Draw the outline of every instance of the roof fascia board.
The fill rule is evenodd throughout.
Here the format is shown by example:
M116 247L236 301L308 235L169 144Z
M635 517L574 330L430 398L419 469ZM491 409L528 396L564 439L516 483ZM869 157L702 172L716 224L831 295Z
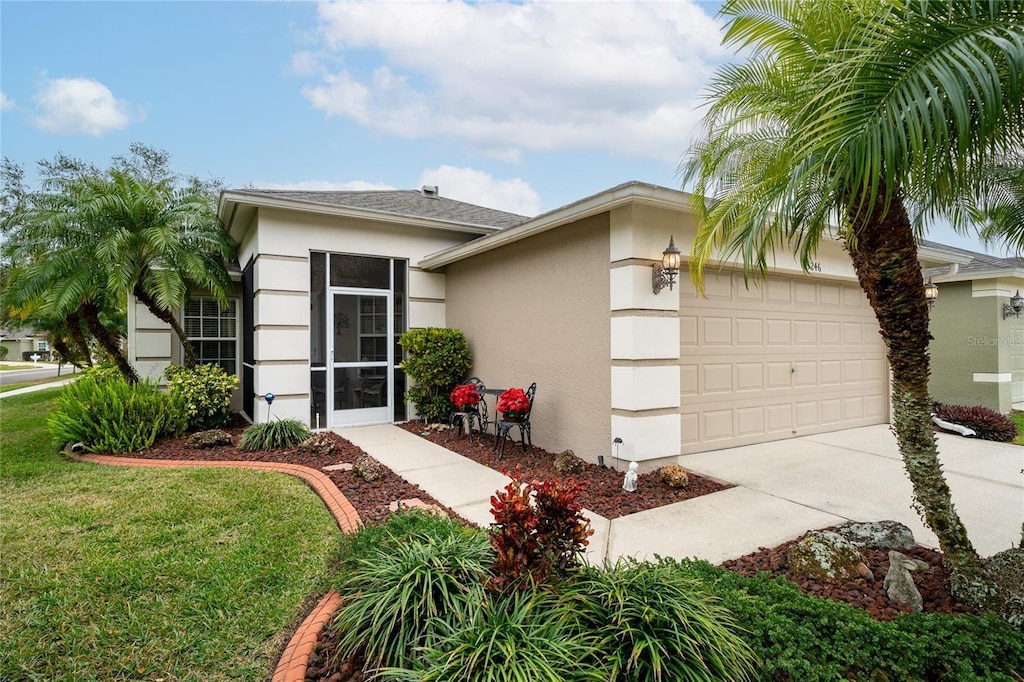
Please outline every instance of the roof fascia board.
M967 272L961 271L956 275L942 278L940 283L951 282L960 282L989 279L1018 278L1024 279L1024 269L1020 268L997 268L988 270L970 271Z
M925 267L939 267L944 264L953 264L966 265L974 260L973 256L958 254L953 253L944 249L918 245L917 252L919 261L935 262L937 265L929 265Z
M501 229L496 227L401 215L368 209L301 202L280 198L264 197L226 191L220 196L219 211L223 220L225 211L230 204L247 204L257 207L290 210L348 218L369 220L387 223L472 234L491 234Z
M606 212L630 203L634 203L676 209L688 207L689 193L651 185L626 185L614 188L562 207L491 235L428 256L418 263L419 267L426 270L435 270L457 261L505 246L560 226Z

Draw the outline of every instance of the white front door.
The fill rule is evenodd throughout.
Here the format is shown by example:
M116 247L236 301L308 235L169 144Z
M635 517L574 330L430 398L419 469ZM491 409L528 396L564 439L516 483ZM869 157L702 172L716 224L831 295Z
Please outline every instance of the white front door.
M346 426L389 422L393 413L393 305L391 293L378 290L346 288L330 288L328 317L332 326L329 331L331 361L328 376L328 391L332 398L332 426Z

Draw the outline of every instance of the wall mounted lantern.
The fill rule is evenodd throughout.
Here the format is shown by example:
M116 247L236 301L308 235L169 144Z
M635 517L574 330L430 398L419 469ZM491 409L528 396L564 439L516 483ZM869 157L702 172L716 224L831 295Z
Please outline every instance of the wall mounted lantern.
M663 251L663 255L661 263L656 263L652 265L653 271L652 275L653 291L657 295L666 285L671 290L679 272L681 263L681 252L674 246L674 237L670 236L670 242L667 248Z
M1021 313L1024 308L1024 297L1021 296L1019 288L1011 299L1009 303L1004 304L1003 309L1003 319L1006 319L1011 316L1017 317L1019 318Z
M931 277L929 277L924 288L925 295L929 309L931 309L938 297L938 286L933 283Z

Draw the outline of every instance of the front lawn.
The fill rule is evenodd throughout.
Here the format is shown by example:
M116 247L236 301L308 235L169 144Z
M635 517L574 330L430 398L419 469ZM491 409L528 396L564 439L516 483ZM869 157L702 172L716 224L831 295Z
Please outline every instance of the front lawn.
M262 679L272 670L290 629L301 617L305 606L324 591L329 564L341 535L320 499L297 478L242 470L169 470L116 468L70 462L53 453L44 420L61 388L2 399L0 475L0 680L63 679L88 680L133 679L195 680Z
M1009 417L1017 427L1018 435L1014 438L1013 443L1020 445L1024 445L1024 411L1015 411L1010 413Z

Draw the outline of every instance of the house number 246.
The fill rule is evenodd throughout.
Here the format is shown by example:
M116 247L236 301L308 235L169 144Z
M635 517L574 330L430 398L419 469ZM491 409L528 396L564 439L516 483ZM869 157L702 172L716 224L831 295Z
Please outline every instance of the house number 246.
M822 267L820 263L821 262L813 261L808 266L807 270L810 272L822 272Z

